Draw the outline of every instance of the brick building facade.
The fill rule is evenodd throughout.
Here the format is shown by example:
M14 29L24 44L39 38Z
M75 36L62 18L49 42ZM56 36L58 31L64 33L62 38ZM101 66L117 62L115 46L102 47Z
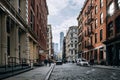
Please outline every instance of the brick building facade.
M28 9L29 17L28 22L30 23L27 23L31 26L29 26L33 31L33 35L36 35L37 36L37 40L38 44L37 45L37 49L39 56L39 58L43 60L46 59L47 55L46 56L47 52L46 53L47 49L47 22L48 10L46 2L46 0L29 0L28 5L29 5ZM40 53L40 49L41 50L45 51L42 53Z
M41 58L42 59L44 60L46 58L47 42L47 19L48 11L47 7L46 0L0 0L0 66L4 66L4 67L8 65L8 66L13 65L17 65L21 66L24 62L24 65L28 65L29 66L33 65L34 60L35 62L42 57L42 56L39 56L40 54L39 53L40 50L46 50L41 55L44 55L44 58Z
M106 0L86 0L82 9L77 19L78 20L78 24L79 32L78 30L79 34L78 32L79 47L78 51L80 56L88 60L89 62L92 59L94 59L95 63L102 64L104 64L106 60L106 51L105 53L106 46L102 43L105 39L106 41L106 34L105 36L106 32Z
M107 27L106 25L107 29L106 32L107 30L107 38L104 42L106 45L107 61L107 64L110 65L120 65L120 0L108 0L107 3Z

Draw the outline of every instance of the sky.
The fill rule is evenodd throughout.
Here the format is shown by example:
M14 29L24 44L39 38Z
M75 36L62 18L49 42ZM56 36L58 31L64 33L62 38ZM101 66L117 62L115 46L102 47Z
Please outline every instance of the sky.
M66 35L66 33L69 27L72 26L77 26L78 22L77 24L77 18L81 10L81 8L82 8L85 1L86 0L47 0L48 9L49 13L48 18L48 24L51 24L52 27L53 41L54 42L59 44L60 40L60 32L64 32L64 35Z

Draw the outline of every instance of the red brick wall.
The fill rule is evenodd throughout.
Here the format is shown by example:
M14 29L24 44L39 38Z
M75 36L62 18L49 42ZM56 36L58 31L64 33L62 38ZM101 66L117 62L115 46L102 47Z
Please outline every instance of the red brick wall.
M28 18L29 24L30 26L30 14L31 16L30 12L32 11L34 15L34 24L35 22L34 27L34 31L37 36L38 44L39 42L39 47L44 50L48 49L47 48L47 19L48 11L47 7L46 0L33 0L34 1L34 10L31 6L31 2L32 0L30 0L28 1L29 7L28 5L29 11L28 9L29 16L29 20Z
M93 0L92 7L88 12L88 14L84 14L87 12L88 8L89 4L90 6L90 1L92 0L87 0L81 12L81 15L79 15L83 17L83 21L82 25L83 23L83 28L82 33L84 34L83 36L82 45L83 45L82 49L85 54L83 54L84 58L85 58L90 61L90 54L92 55L91 58L94 58L94 51L97 47L101 46L104 44L102 43L105 39L106 41L106 0L102 0L105 1L102 3L104 3L102 8L100 8L100 0ZM92 36L92 45L88 47L89 46L85 47L85 42L85 41L89 41L87 40L91 38L89 37ZM90 24L92 24L92 29L93 33L89 34L86 36L85 35L86 33L84 32L88 32L88 28L90 28ZM88 26L88 23L87 25L85 24L88 19L88 18L92 13L92 19L93 19ZM104 21L103 24L100 24L100 15L102 11L103 13L103 17ZM99 49L100 50L98 47L97 55L97 63L98 63L100 62L99 55L100 57L99 53ZM100 42L100 30L103 29L103 36L102 34L103 38ZM96 4L98 7L98 11L95 15L95 8ZM96 17L97 19L98 24L96 28L95 27L95 21ZM97 33L97 43L95 43L95 33ZM89 44L87 43L86 43L87 46Z

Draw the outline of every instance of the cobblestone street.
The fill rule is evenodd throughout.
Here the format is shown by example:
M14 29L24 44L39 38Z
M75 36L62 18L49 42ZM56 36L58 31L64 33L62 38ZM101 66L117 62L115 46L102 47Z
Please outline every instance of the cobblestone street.
M120 71L114 70L104 69L89 67L84 67L78 66L75 64L69 63L71 64L56 65L50 77L50 80L120 80L120 76L118 75L120 75Z

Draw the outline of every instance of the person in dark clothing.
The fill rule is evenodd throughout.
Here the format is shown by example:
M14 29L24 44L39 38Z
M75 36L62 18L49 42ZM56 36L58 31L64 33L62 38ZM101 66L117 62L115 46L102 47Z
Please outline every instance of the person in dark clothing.
M48 63L49 61L49 68L51 65L51 60L49 59Z
M45 58L44 62L47 67L47 62L48 62Z

